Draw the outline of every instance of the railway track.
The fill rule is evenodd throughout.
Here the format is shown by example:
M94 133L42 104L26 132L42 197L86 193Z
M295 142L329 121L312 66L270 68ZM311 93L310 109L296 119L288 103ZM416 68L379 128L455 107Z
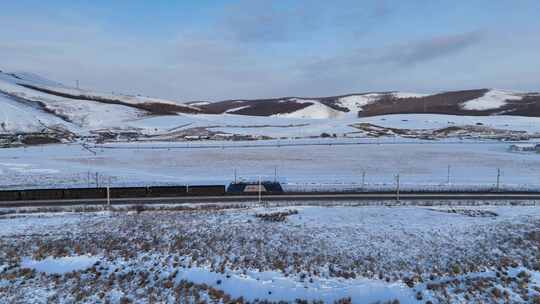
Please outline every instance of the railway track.
M409 192L397 194L398 193L291 193L268 195L263 195L262 200L266 202L309 201L363 201L370 200L377 201L420 200L461 201L471 200L478 201L499 201L503 200L516 201L523 201L540 200L540 192L531 192L527 193L521 192L500 192L470 193L464 192L442 193ZM218 196L189 196L167 197L145 197L123 198L111 198L109 203L113 205L132 204L171 204L194 203L228 203L257 202L259 198L257 195L220 195ZM0 208L17 207L37 207L60 206L93 205L106 205L109 201L103 198L98 198L94 199L67 199L45 200L30 200L4 201L0 202Z

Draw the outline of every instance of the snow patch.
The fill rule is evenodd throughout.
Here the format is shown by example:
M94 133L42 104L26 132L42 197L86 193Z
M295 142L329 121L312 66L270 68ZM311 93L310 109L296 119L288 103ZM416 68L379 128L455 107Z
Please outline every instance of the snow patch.
M302 100L294 99L294 101L301 103L311 103L313 104L294 112L290 113L273 115L273 117L295 118L308 119L325 119L336 118L341 117L344 113L333 109L323 104L316 100Z
M291 277L285 277L282 273L274 271L259 272L255 271L248 271L244 274L224 274L212 272L202 267L193 267L182 270L178 275L177 280L186 280L200 284L206 284L222 290L234 297L243 297L248 300L263 299L270 301L284 301L293 302L297 299L312 301L322 300L326 303L331 303L343 298L350 297L353 303L370 303L378 301L398 300L402 303L415 303L413 292L402 283L387 283L382 281L363 278L359 279L328 279L320 277L312 278L312 282L303 282Z
M419 98L429 96L429 94L424 94L405 92L396 92L391 94L396 98Z
M227 110L226 113L230 113L238 111L249 108L252 106L250 105L246 105L248 106L243 106L230 109Z
M63 274L75 271L80 271L85 270L93 266L100 258L93 256L74 256L70 257L66 257L56 258L49 257L45 259L41 260L34 260L27 257L23 258L21 263L21 267L24 268L33 269L39 272L50 274Z
M506 101L511 100L520 100L523 98L515 94L507 91L497 90L489 90L484 96L466 102L462 104L463 109L468 110L478 111L482 111L501 108L507 104Z
M377 100L382 95L378 94L367 94L363 95L354 95L343 97L338 100L338 105L349 109L351 114L352 112L356 116L358 111L362 111L362 107L367 105Z

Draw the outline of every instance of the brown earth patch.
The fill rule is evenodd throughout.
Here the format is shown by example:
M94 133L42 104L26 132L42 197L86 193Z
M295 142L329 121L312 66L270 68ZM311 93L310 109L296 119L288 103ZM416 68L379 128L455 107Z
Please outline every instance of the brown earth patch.
M205 113L212 114L220 114L236 108L246 107L235 111L227 112L231 114L255 116L267 116L290 113L303 109L313 104L310 102L300 102L289 99L260 99L258 100L235 100L223 101L200 106L200 107Z
M511 108L503 114L508 115L523 116L536 117L540 117L540 95L528 95L523 97L523 99L519 101L508 101L507 108Z
M230 112L231 114L260 116L266 116L291 113L305 108L313 104L313 103L308 100L315 100L334 110L342 112L351 112L348 108L344 107L339 104L339 100L342 98L351 96L372 94L377 92L371 92L367 93L349 94L344 95L325 97L287 97L264 99L238 100L229 100L209 103L202 105L198 105L206 114L220 114L235 108L246 107L246 108ZM389 92L378 93L381 94L389 94ZM191 103L195 104L198 102L193 102Z
M401 98L397 98L389 94L382 97L377 101L364 106L362 111L358 113L358 117L367 117L392 114L420 114L424 113L429 114L464 115L473 116L508 115L535 117L540 117L540 96L533 94L525 94L521 100L507 100L505 105L499 108L480 111L470 110L463 109L462 105L466 102L484 96L488 89L481 89L477 90L453 91L423 97Z
M51 144L60 143L62 142L58 138L45 135L39 136L41 135L31 135L29 136L24 136L21 140L22 143L26 145L40 145Z
M489 90L481 89L479 90L455 91L442 93L423 97L401 98L397 98L390 94L384 95L377 101L364 106L362 111L358 113L359 117L366 117L391 114L416 114L420 113L439 114L462 115L486 115L485 111L467 111L462 109L460 105L467 101L481 97Z

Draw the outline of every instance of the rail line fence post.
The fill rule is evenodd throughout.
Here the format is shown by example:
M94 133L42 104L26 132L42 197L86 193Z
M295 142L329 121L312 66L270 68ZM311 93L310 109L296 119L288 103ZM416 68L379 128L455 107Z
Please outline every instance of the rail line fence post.
M396 201L399 202L400 200L400 176L399 172L396 176Z

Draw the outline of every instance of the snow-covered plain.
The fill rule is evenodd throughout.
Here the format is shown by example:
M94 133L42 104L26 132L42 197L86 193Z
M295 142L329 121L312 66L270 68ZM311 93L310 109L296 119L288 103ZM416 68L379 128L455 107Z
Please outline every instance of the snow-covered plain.
M463 116L449 115L427 114L397 114L395 115L385 115L359 119L359 122L371 123L379 126L402 129L410 129L414 130L425 129L438 129L455 126L473 126L480 125L494 129L522 131L529 133L540 133L540 118L513 116Z
M177 116L144 118L125 124L129 128L142 130L146 134L157 134L170 132L170 130L178 131L193 128L204 128L216 132L244 135L263 136L274 138L296 138L319 137L322 133L335 134L340 137L368 137L354 127L353 124L368 123L389 128L417 130L433 130L450 127L463 126L474 126L481 125L487 128L503 130L521 131L530 135L540 135L540 118L513 116L466 116L427 114L406 114L386 115L364 118L357 118L355 112L337 114L328 112L320 112L322 116L335 114L334 118L308 118L301 112L295 112L294 115L284 115L276 117L258 117L227 114L217 115L208 115L202 114L194 115L186 114Z
M395 188L395 174L400 174L402 188L470 188L479 187L494 188L497 177L497 168L501 170L501 186L517 189L538 189L540 185L540 156L536 153L522 153L510 152L510 143L492 142L396 140L325 139L327 140L314 140L246 142L168 143L138 143L112 144L93 149L95 155L79 145L52 145L33 147L5 149L0 154L0 186L5 188L40 187L95 186L95 176L97 172L100 184L126 185L181 184L227 184L233 180L235 169L239 178L256 179L258 175L272 179L277 168L277 178L291 189L329 190L329 188L361 188L364 173L364 189Z
M41 303L94 303L159 302L164 303L208 301L225 302L242 297L242 301L271 301L320 300L327 303L349 298L352 303L422 303L487 303L496 299L519 303L532 302L540 299L540 263L536 255L540 245L540 208L533 206L525 207L493 206L471 207L325 207L301 206L283 221L264 221L255 215L285 212L291 208L200 209L189 211L146 211L139 214L122 212L74 214L56 214L57 225L43 224L42 215L0 216L0 225L18 227L20 221L33 222L27 229L0 234L0 303L24 302Z

